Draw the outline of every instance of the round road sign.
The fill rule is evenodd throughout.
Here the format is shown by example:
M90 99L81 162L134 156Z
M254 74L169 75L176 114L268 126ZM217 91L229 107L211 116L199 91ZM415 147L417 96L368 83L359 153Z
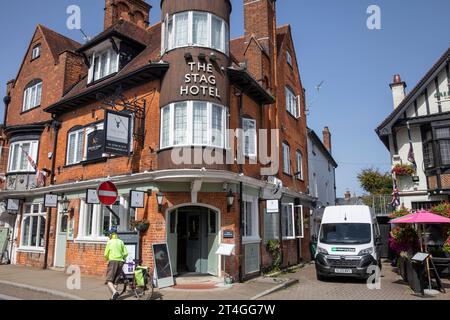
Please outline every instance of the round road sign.
M109 206L114 204L117 200L118 196L118 192L117 188L113 183L108 181L101 184L97 190L98 198L100 202L104 205Z

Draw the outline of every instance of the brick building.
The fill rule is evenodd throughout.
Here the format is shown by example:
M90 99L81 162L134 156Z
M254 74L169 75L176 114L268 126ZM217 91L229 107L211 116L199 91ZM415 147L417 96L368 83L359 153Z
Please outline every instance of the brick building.
M174 274L190 272L223 276L223 260L214 255L221 243L235 244L233 255L226 260L226 271L237 281L259 274L272 265L272 259L266 248L267 240L281 240L283 267L309 260L309 209L314 199L307 194L308 164L305 101L290 26L276 26L276 2L271 0L244 0L245 35L230 41L229 31L231 4L229 0L162 0L162 20L152 26L149 21L150 5L140 0L105 0L104 31L83 45L38 25L16 78L7 84L3 143L9 156L1 169L5 174L1 199L21 200L16 219L13 262L24 265L63 268L78 264L84 274L103 275L105 268L103 252L107 239L105 232L113 225L118 225L121 232L135 232L134 221L149 222L148 230L140 232L140 255L145 265L153 265L152 244L167 242ZM105 150L108 141L106 114L114 110L129 121L126 156ZM112 209L120 219L100 204L90 204L86 193L108 179L117 185L120 197ZM44 208L43 199L49 192L69 200L68 210ZM145 191L144 208L131 208L131 190Z

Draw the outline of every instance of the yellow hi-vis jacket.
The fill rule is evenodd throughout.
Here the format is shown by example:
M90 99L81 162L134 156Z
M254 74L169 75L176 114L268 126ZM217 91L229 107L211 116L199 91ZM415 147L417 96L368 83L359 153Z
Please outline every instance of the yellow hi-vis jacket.
M118 235L113 235L111 239L109 240L105 249L104 256L107 261L115 261L124 262L128 255L128 252L122 240L121 240L116 236Z

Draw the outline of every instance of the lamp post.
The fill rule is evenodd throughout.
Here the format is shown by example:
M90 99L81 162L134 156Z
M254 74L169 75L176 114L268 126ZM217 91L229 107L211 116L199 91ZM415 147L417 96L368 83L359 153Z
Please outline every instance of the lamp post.
M232 190L230 189L227 196L227 212L230 212L232 207L233 207L234 201L234 197L235 199L233 192L232 194Z
M158 212L161 212L163 207L164 198L164 194L160 192L158 192L156 196L158 205Z

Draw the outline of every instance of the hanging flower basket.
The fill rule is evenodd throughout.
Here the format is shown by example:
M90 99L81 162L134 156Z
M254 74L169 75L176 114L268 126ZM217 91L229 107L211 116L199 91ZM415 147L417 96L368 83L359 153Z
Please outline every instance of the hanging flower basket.
M140 232L146 232L149 228L150 224L147 220L135 221L137 220L132 220L130 224L132 228L133 228Z
M398 176L413 176L415 173L415 168L411 165L398 164L394 166L392 170L392 173L397 175Z

